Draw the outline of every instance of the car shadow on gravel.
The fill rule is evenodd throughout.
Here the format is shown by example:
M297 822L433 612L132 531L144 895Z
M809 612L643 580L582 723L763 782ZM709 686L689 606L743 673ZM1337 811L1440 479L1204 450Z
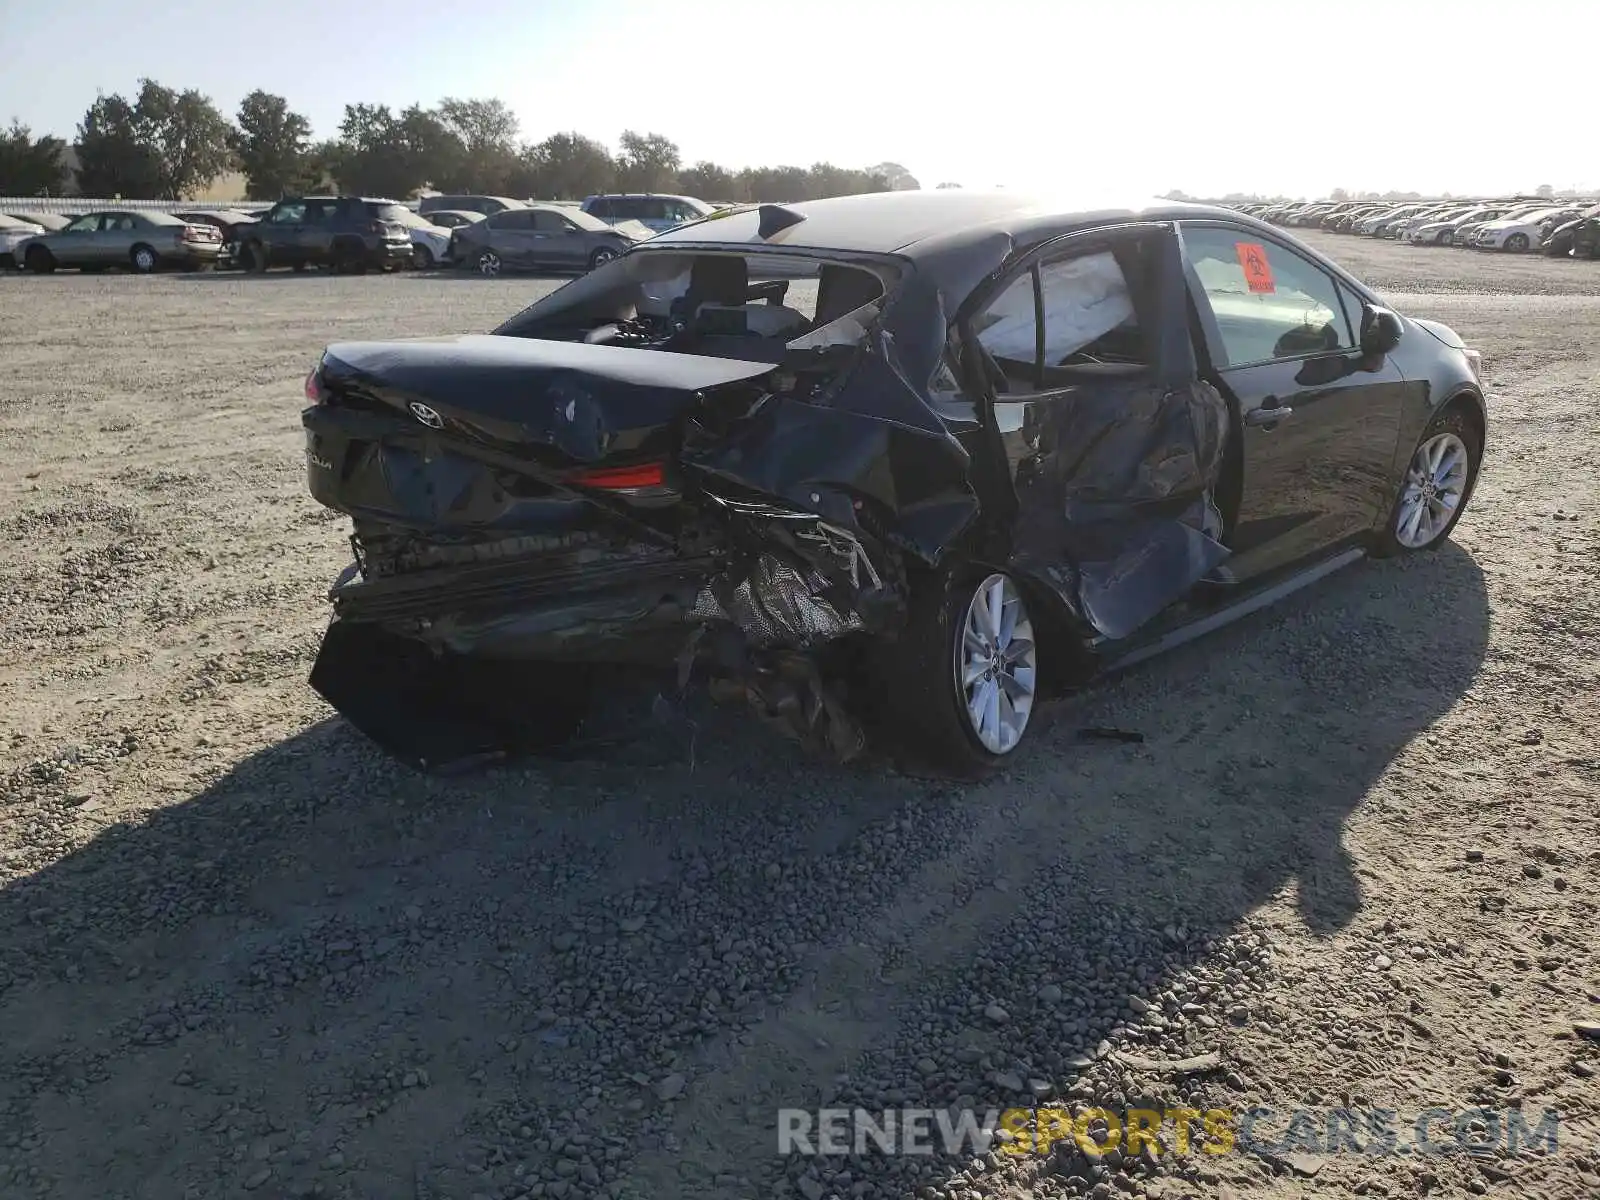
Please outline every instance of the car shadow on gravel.
M1211 1075L1148 1074L1118 1053L1165 1061L1205 1052L1226 1022L1251 1020L1274 972L1271 943L1250 926L1254 911L1290 887L1313 932L1344 928L1362 906L1362 874L1341 843L1344 823L1363 802L1426 835L1429 780L1384 778L1396 754L1469 693L1486 653L1489 614L1483 575L1467 552L1451 544L1433 556L1351 568L1313 592L1057 708L1032 752L997 779L966 787L808 761L734 712L661 708L644 734L589 758L443 780L405 772L333 719L245 759L190 798L115 828L0 892L0 1144L17 1145L12 1181L54 1181L59 1195L218 1193L271 1181L280 1194L561 1196L939 1195L977 1186L971 1156L777 1157L778 1107L1001 1107L1066 1096L1110 1105L1198 1100ZM1117 1168L1061 1156L1030 1166L992 1160L989 1172L1051 1169L1084 1192ZM1084 743L1081 726L1136 728L1141 744Z

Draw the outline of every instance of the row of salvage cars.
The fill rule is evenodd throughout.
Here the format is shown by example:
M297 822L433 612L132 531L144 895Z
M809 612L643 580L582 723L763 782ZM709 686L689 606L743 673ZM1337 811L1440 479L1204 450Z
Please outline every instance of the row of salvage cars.
M175 212L108 209L69 214L24 211L0 215L0 264L46 274L63 268L90 272L117 268L145 274L165 269L236 268L257 273L272 268L354 270L428 269L446 265L490 275L519 270L585 271L601 265L656 232L638 221L606 222L573 205L515 202L517 208L491 213L433 208L419 212L397 201L350 196L287 197L268 208L251 211L201 209Z
M1280 229L1235 210L1167 201L1095 206L949 188L730 209L639 243L479 335L329 344L305 381L305 454L312 497L351 519L354 560L329 590L332 616L309 683L355 726L399 758L425 770L496 760L583 741L615 680L642 670L671 690L703 684L810 746L848 760L870 746L969 779L1010 759L1039 725L1039 701L1216 629L1365 556L1423 553L1444 543L1472 494L1487 440L1479 356L1445 325L1396 313L1359 280Z
M1240 210L1274 224L1391 239L1415 245L1444 245L1515 253L1540 252L1546 255L1600 259L1600 206L1594 199L1557 201L1549 198L1517 198L1496 200L1411 202L1403 204L1352 201L1242 205Z

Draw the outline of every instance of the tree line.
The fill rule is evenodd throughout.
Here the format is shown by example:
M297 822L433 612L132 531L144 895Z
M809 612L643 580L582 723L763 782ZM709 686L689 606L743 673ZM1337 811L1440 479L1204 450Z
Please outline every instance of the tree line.
M920 186L902 166L887 162L863 171L828 164L730 169L709 161L685 163L676 144L660 133L624 131L614 151L598 140L575 132L556 133L537 142L523 141L516 114L499 99L444 99L432 108L414 104L398 112L383 104L347 104L336 138L313 142L309 120L289 107L286 98L257 89L245 97L232 121L204 94L142 79L134 96L100 95L82 116L74 146L76 189L85 196L167 200L189 199L234 169L245 176L249 199L268 201L292 194L329 190L405 199L422 190L546 198L575 198L606 191L680 192L715 201L754 202L794 200ZM16 121L0 134L0 195L58 195L68 186L67 144L59 137L39 136Z

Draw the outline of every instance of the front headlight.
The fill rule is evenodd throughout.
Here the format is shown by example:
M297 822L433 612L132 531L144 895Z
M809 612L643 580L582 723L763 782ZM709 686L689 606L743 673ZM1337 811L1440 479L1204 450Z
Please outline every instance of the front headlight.
M1481 353L1474 349L1468 348L1463 351L1475 381L1482 388Z

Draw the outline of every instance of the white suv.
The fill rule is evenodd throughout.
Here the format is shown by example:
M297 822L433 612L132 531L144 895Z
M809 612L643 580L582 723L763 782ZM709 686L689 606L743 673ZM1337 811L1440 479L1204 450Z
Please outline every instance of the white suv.
M630 220L640 222L658 234L688 222L710 215L715 209L704 201L689 197L658 194L608 194L588 196L582 203L582 211L613 225Z

